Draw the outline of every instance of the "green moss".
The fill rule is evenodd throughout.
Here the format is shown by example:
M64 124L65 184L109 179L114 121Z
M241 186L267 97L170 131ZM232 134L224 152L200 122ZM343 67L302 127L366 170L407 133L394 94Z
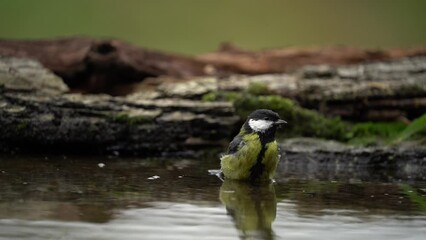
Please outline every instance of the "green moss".
M217 93L213 92L209 92L211 93L208 93L202 96L202 101L209 102L217 101Z
M315 137L340 140L346 140L348 131L350 126L349 124L342 121L338 118L328 118L314 111L302 108L289 99L278 96L255 96L248 94L241 94L234 103L238 114L244 119L254 110L264 108L270 109L276 112L289 123L286 127L286 137L296 136Z
M217 101L226 101L233 102L238 98L240 97L241 93L224 91L216 91L218 92L214 92L208 93L202 96L202 101L210 102Z
M28 122L21 122L16 125L16 130L21 131L26 129L26 127L27 129L29 125Z
M148 116L142 116L144 115L136 116L131 116L128 114L124 112L120 112L120 113L110 115L110 118L114 121L122 123L126 123L130 125L136 125L144 123L148 123L152 121L152 118Z
M350 131L348 132L348 136L349 142L353 144L366 145L389 144L393 138L395 138L406 126L406 124L399 122L366 122L354 124Z
M327 117L315 111L303 108L290 99L274 95L265 95L264 86L256 84L250 87L252 89L244 92L233 92L221 91L209 93L203 96L202 101L228 101L233 102L237 112L241 119L245 119L252 111L262 108L270 109L276 112L289 123L285 127L285 137L293 137L297 136L310 137L316 137L328 139L332 139L360 145L383 145L400 142L415 137L420 137L426 140L426 114L417 119L408 126L401 122L371 122L357 123L353 124L349 122L343 121L339 118Z
M426 113L420 117L416 119L402 131L396 137L393 141L393 143L398 143L402 141L406 140L415 135L421 135L426 136Z
M254 82L250 84L247 90L248 93L256 96L265 95L271 94L271 93L266 85L262 83L258 83Z
M252 111L263 108L270 109L276 112L289 123L285 128L286 137L300 136L311 137L317 137L330 139L343 140L347 140L347 133L350 128L350 124L344 122L337 118L329 118L312 110L302 108L293 101L289 99L274 95L264 95L266 87L262 84L251 84L251 90L242 93L221 91L208 93L202 97L202 101L228 101L233 102L237 112L241 119L245 119Z
M415 139L419 140L426 138L426 113L420 117L414 120L411 124L407 125L401 122L375 122L359 123L354 125L348 136L350 143L366 145L371 144L396 144L406 140L411 140Z

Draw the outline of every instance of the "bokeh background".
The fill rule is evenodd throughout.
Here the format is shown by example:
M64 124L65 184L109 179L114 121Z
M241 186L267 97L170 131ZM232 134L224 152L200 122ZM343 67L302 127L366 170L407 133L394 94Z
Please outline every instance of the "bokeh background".
M127 0L75 0L71 1L51 0L36 1L26 0L0 0L0 38L34 39L76 35L119 38L144 47L189 54L199 54L215 50L221 42L227 41L232 42L241 47L252 49L293 46L317 46L341 44L359 47L377 48L425 46L426 40L426 1L422 0L261 0Z

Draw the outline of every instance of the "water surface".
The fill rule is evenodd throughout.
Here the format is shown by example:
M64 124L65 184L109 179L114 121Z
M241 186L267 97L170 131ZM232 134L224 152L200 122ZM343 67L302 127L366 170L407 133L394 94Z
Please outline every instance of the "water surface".
M374 177L359 179L338 177L334 180L329 173L326 179L308 178L304 175L288 174L280 170L275 184L256 186L230 181L222 182L215 177L207 174L207 170L219 167L218 159L154 159L150 160L131 158L105 157L37 156L0 156L0 239L197 239L387 239L426 239L426 182L391 178L378 180Z

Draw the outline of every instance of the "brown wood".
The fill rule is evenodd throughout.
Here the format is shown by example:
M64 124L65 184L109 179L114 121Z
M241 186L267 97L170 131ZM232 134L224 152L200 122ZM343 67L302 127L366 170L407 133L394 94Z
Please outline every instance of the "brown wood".
M399 49L379 50L372 50L341 46L303 48L299 47L293 47L278 49L268 49L257 51L252 51L241 49L229 43L224 43L217 52L209 53L198 57L197 59L207 62L221 69L225 69L230 72L248 74L254 75L258 74L275 73L281 73L290 71L306 65L314 65L325 64L334 66L339 65L353 64L376 61L384 61L416 56L426 55L426 48Z
M205 102L197 100L163 98L159 99L152 99L142 94L134 94L124 97L112 96L104 94L90 94L66 93L67 88L62 80L33 60L17 58L0 58L0 151L39 151L43 153L58 151L62 153L67 151L80 154L84 152L135 154L145 156L185 155L194 157L199 150L208 147L219 146L229 138L239 118L235 114L232 104L228 102Z
M221 76L233 74L247 74L251 75L288 72L302 66L322 64L334 65L351 64L375 61L383 61L412 56L426 55L426 48L379 50L367 50L345 47L307 48L298 48L270 49L258 51L251 51L240 49L230 44L225 44L216 52L194 57L168 53L143 48L121 41L113 39L97 39L81 37L41 40L0 40L0 56L33 58L39 61L46 67L61 77L73 92L94 93L107 93L115 95L123 95L134 91L134 83L138 83L148 78L162 76L167 76L180 79L209 75Z
M100 40L89 38L62 38L64 39L41 40L0 40L0 56L33 58L41 62L44 66L63 78L65 82L73 91L89 93L101 93L124 94L130 92L131 88L126 88L121 92L116 89L121 90L123 86L131 86L132 83L139 82L149 77L166 76L181 78L203 75L207 75L204 70L206 64L192 58L175 54L167 54L159 51L155 51L137 47L133 45L117 40Z

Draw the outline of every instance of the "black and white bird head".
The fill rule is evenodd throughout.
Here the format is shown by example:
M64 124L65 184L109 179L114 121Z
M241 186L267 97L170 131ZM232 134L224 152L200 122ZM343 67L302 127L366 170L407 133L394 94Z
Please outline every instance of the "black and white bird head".
M278 127L288 122L281 119L279 115L277 113L267 109L258 109L251 113L248 117L244 125L245 130L249 132L254 132L262 134L262 133L271 132L275 133L277 127Z

